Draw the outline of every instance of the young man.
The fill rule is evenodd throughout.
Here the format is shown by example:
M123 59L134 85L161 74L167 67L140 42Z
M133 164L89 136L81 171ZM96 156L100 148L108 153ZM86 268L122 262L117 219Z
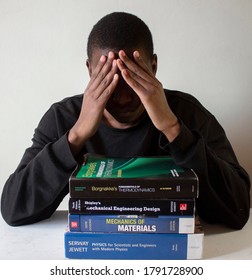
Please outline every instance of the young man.
M17 169L8 179L3 190L1 205L2 215L9 225L19 225L33 223L50 217L68 192L68 180L77 163L86 152L115 156L140 156L171 155L176 163L182 167L193 168L199 177L200 193L196 206L199 216L207 222L221 222L233 228L241 229L248 220L250 204L250 181L247 173L239 164L223 129L212 114L208 111L192 96L184 93L164 89L155 76L157 68L157 57L153 52L153 45L151 33L143 21L133 15L125 13L112 13L101 19L93 28L88 39L88 54L87 67L91 78L83 95L71 97L52 105L43 117L35 131L32 146L26 150Z

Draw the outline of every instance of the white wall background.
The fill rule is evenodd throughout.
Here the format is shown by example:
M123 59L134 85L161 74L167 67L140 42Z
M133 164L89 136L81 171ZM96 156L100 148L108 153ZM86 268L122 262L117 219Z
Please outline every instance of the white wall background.
M87 72L85 66L87 37L93 25L105 14L115 11L128 11L141 17L149 26L152 31L155 44L155 50L159 58L158 77L165 87L185 91L195 95L217 118L225 129L240 162L252 177L252 156L251 151L252 135L251 114L252 94L252 0L117 0L45 0L41 1L31 0L0 0L0 133L0 191L9 175L13 172L20 160L26 147L30 146L33 132L42 116L52 103L65 97L83 92L88 80Z

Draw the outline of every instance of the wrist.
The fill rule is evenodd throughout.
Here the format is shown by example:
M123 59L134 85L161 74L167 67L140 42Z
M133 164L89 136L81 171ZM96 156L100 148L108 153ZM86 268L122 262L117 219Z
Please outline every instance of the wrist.
M174 139L180 134L181 126L181 125L178 119L176 117L176 119L173 123L168 126L163 130L161 130L161 131L166 137L170 143L173 142Z
M76 156L77 156L79 152L80 152L88 138L86 136L79 133L78 134L78 130L73 127L73 128L69 130L67 139L69 144L70 149L73 155Z

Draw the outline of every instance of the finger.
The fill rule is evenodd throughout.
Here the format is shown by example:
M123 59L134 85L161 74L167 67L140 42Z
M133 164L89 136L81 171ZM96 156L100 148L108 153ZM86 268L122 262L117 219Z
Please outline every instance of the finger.
M133 56L135 60L136 63L147 73L153 76L154 76L154 74L150 69L143 59L139 52L140 51L134 51Z
M99 66L95 68L98 69L91 78L89 88L90 91L94 92L95 98L98 98L105 88L109 85L112 80L114 75L118 70L116 60L114 59L114 55L111 51L108 56L108 58L106 58L106 63L104 63L102 67Z
M95 97L95 94L92 92L91 91L87 92L84 93L84 99L82 100L87 100L82 104L86 103L88 107L91 106L90 110L95 109L93 110L97 110L98 108L98 112L99 114L103 112L109 99L112 95L117 85L119 80L119 75L115 73L111 82L102 92L98 97Z
M117 74L118 73L114 74L113 78L109 85L106 88L105 87L97 100L104 103L104 107L105 106L110 97L114 91L118 83L119 79L119 75Z
M133 72L127 68L125 66L122 62L117 60L117 64L119 69L121 72L122 76L125 81L137 94L141 91L149 92L160 86L160 82L157 80L155 76L153 77L149 75L148 76L143 78L143 76L141 75L139 75L135 72Z
M145 93L148 88L149 83L147 82L130 71L128 69L124 68L121 72L122 76L125 81L136 93L140 98L140 95Z
M125 52L121 50L120 52L119 50L119 57L124 65L125 67L123 68L128 68L131 72L140 77L148 81L150 77L154 77L154 76L151 70L141 61L143 59L139 57L137 61L143 65L143 68L135 62L128 57Z
M104 55L103 54L100 58L98 63L93 72L91 76L91 78L96 78L97 76L98 75L105 64L107 60L107 57Z
M136 72L133 72L128 69L120 59L117 59L117 65L122 74L122 75L124 79L128 84L130 86L135 85L134 88L136 88L137 84L139 84L139 88L141 84L143 89L144 88L148 88L149 82L137 75ZM145 83L145 86L142 85L144 85Z
M113 93L118 83L119 79L119 76L116 72L113 77L111 81L108 85L107 87L103 88L103 90L99 89L100 91L99 95L98 96L97 92L87 91L84 92L84 97L85 95L86 100L91 100L91 105L93 102L93 106L95 107L97 106L101 108L105 108L107 102L110 97Z
M97 89L97 94L100 95L104 93L104 91L111 87L111 82L113 86L114 81L115 82L114 78L115 79L117 80L117 75L118 77L117 70L117 64L115 59L112 64L112 68L110 72L108 72L106 76L100 82Z
M126 67L122 61L121 59L117 59L117 63L118 69L122 72L123 69L126 69Z
M105 55L102 55L100 58L98 63L91 75L90 78L89 82L87 86L87 89L89 89L92 85L95 78L101 70L105 63L107 59Z
M113 52L109 52L108 56L106 56L102 55L97 66L91 76L91 80L96 80L100 81L103 80L103 79L111 69L112 68L112 64L114 59L114 55Z
M119 80L119 76L118 74L114 74L109 83L105 85L106 84L104 84L96 89L97 90L86 89L84 93L84 95L89 99L94 101L92 102L97 102L97 105L102 106L106 103L109 98L113 93L117 85Z

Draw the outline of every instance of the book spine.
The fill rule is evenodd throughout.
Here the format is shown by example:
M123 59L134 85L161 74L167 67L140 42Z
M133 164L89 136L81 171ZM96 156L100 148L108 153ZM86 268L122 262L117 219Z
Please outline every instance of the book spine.
M126 215L122 216L114 215L78 215L70 214L68 219L69 223L69 230L72 232L92 232L115 233L193 233L195 223L194 216L166 216L150 217L140 216Z
M123 199L101 199L93 198L95 199L69 198L69 214L95 214L118 215L150 215L148 216L169 215L192 216L195 212L195 199L192 198L188 199Z
M198 181L196 178L186 179L176 179L159 181L149 180L138 180L130 181L132 180L125 181L125 180L118 184L118 181L114 181L113 179L99 180L99 184L96 183L95 186L93 180L91 181L71 178L69 184L69 188L70 196L74 198L88 198L92 197L103 198L136 198L140 196L143 198L194 198L198 197L199 193L198 187L199 189Z
M110 233L106 234L100 233L84 233L82 232L78 233L66 232L64 236L65 248L65 254L66 258L75 259L135 259L145 260L150 259L154 260L183 259L199 259L202 257L203 247L203 234L178 234L174 233L168 234L164 234L160 233L154 234L149 233L145 234L138 234Z

